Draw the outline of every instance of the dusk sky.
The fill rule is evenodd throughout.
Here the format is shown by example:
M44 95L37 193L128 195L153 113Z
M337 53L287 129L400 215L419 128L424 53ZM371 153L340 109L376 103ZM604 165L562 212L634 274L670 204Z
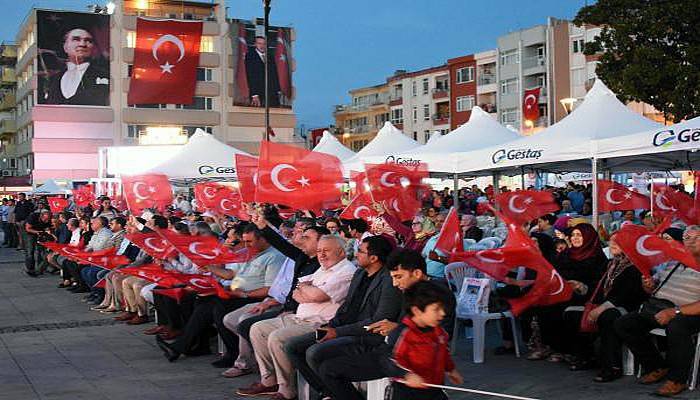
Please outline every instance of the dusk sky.
M328 0L272 0L271 23L275 25L290 25L296 29L297 37L293 52L298 65L293 80L297 91L295 106L299 124L309 128L323 126L333 123L332 112L334 104L349 103L347 90L381 83L397 69L413 70L443 64L446 59L495 48L497 37L508 32L545 23L547 16L572 19L586 0L494 0L486 1L464 0L356 0L350 1ZM0 40L11 41L32 6L37 7L85 11L88 4L105 3L105 0L0 0ZM262 17L262 0L227 0L228 17L247 19Z

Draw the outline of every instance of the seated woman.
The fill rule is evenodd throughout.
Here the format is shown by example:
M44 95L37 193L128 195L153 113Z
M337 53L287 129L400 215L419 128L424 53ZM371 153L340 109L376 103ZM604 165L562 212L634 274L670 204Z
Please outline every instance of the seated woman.
M397 234L403 236L403 245L402 247L420 252L422 251L427 241L435 231L426 230L426 224L425 223L427 219L422 216L418 215L413 218L410 228L403 224L400 220L390 213L386 211L382 205L378 203L375 203L374 207L383 219L395 232Z
M462 215L460 222L460 226L463 232L463 239L472 239L478 242L483 238L483 231L477 225L477 221L476 216L470 214Z
M578 333L573 338L576 360L571 366L572 371L587 369L593 365L592 360L594 354L593 343L596 338L600 338L600 350L598 356L600 371L594 380L598 382L609 382L622 377L622 344L614 330L614 322L623 315L637 310L642 302L646 299L647 295L642 286L642 275L622 251L615 241L614 234L609 243L611 254L613 258L609 261L607 270L591 297L590 302L597 305L587 316L588 322L597 324L598 332L594 334ZM578 331L583 317L582 307L572 307L565 312L565 319L573 333Z
M581 223L570 229L570 240L571 246L553 259L554 266L557 271L573 288L574 294L568 302L537 308L533 310L538 320L541 333L543 348L530 354L527 359L536 360L547 358L552 362L559 362L563 360L565 354L571 354L573 347L563 317L564 310L570 306L580 306L584 304L602 276L608 261L604 254L596 230L589 224Z

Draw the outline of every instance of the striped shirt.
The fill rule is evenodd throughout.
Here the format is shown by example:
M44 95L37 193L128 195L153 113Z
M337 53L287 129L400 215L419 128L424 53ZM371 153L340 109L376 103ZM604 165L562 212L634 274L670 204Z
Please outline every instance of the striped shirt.
M671 301L676 305L680 306L700 301L700 272L681 265L676 270L670 278L656 293L654 297ZM668 268L659 272L657 275L659 282L663 282L671 271L673 271L673 265Z

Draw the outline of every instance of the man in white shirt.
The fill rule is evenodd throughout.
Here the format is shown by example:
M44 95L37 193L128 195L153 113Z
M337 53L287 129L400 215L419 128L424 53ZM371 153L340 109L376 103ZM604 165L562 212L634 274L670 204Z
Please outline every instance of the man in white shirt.
M248 387L239 389L236 393L243 396L271 394L273 399L292 399L296 397L295 371L284 349L284 345L289 338L313 332L332 318L345 299L352 277L356 270L355 266L345 258L344 240L334 235L324 235L318 242L318 260L321 266L314 274L299 278L299 283L293 292L293 298L300 304L295 314L285 313L275 318L258 322L252 326L250 336L261 376L261 382L255 383Z

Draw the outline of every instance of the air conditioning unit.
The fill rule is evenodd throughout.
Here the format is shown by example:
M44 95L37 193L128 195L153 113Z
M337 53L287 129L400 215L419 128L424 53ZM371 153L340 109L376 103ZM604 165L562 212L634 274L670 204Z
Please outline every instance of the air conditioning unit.
M12 171L6 170L2 170L2 175L3 177L7 177L12 176Z

